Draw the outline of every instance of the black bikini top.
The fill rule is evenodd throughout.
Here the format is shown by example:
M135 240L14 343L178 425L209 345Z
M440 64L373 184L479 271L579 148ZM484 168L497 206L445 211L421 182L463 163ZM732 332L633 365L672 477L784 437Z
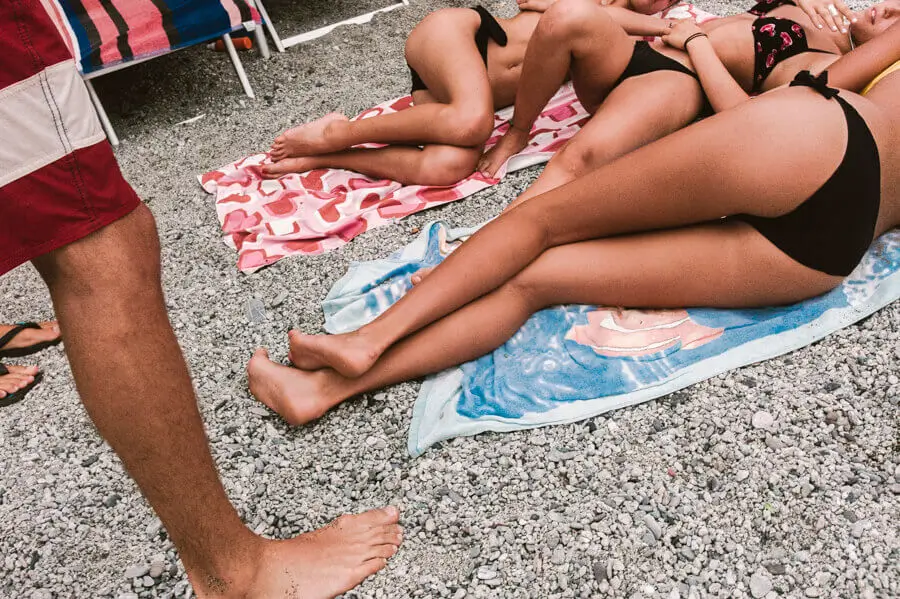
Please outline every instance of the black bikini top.
M761 92L762 85L777 65L783 61L806 52L829 53L823 50L809 48L805 33L801 25L791 19L775 17L760 17L753 22L752 30L755 47L754 78L751 92L756 93ZM778 5L789 4L793 2L782 2ZM769 4L774 4L779 0L774 0ZM776 7L772 6L769 10Z

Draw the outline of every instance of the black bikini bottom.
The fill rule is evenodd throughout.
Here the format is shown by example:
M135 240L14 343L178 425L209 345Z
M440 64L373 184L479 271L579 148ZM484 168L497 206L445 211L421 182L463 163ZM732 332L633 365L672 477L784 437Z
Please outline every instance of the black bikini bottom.
M489 40L492 40L502 47L506 46L508 42L507 36L501 25L491 13L481 6L477 6L471 9L478 13L481 19L481 22L475 36L476 47L487 67L487 53ZM412 92L419 90L427 89L427 87L416 71L410 67L410 71L412 80Z
M752 215L738 215L728 218L748 223L783 252L801 264L824 273L836 276L847 276L855 269L873 241L879 211L881 180L879 155L876 143L866 123L855 109L838 95L837 89L827 87L827 71L815 78L807 71L802 71L790 85L810 87L828 99L833 98L840 104L846 120L848 135L847 144L843 160L828 180L808 199L792 211L781 216L769 218Z
M617 86L627 79L654 72L666 70L683 73L692 77L700 83L697 74L679 62L653 49L647 41L642 40L635 43L633 54L628 64L613 87ZM713 110L704 93L702 108L698 118L704 118L713 114Z

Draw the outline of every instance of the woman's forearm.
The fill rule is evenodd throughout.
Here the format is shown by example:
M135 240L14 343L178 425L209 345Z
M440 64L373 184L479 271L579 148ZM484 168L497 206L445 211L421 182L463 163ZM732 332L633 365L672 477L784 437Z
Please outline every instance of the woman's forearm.
M689 41L686 48L704 91L715 112L720 112L726 110L746 101L750 96L737 82L728 71L716 53L707 36L699 36Z
M900 22L893 25L879 36L856 48L836 61L828 68L830 85L858 93L879 74L900 59Z

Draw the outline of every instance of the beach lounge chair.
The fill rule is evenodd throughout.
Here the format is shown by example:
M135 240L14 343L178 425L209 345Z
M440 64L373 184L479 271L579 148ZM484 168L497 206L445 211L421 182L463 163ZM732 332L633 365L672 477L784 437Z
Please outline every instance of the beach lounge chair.
M255 33L257 44L264 58L269 56L268 47L261 28L262 18L255 6L248 0L134 0L115 3L96 0L41 0L67 39L110 143L117 145L118 139L91 81L95 78L173 51L221 37L245 93L253 99L254 93L232 42L231 33L242 28Z

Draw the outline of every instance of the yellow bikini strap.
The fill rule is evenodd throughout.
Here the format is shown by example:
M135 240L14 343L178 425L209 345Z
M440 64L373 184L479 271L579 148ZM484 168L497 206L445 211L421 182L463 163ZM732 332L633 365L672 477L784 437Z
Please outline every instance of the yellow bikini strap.
M874 86L887 76L892 73L896 71L900 70L900 60L886 69L872 80L862 91L862 95L866 95Z

